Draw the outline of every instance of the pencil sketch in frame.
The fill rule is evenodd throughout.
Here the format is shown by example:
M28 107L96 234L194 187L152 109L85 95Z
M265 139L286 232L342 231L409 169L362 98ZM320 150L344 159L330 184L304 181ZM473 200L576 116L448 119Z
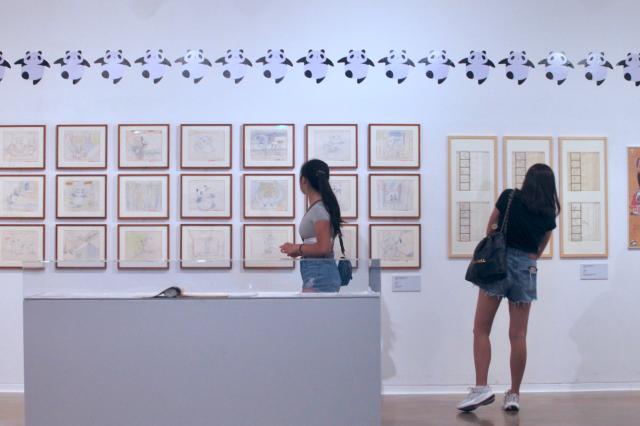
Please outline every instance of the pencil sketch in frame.
M0 170L41 170L45 169L46 163L46 125L2 125L0 128Z
M627 147L628 175L628 249L640 249L640 146Z
M95 125L58 125L56 128L56 165L58 169L107 169L108 145L108 126L97 124Z
M243 214L244 218L286 218L291 219L295 217L295 174L245 174L243 177L243 193L244 201L243 206L244 210Z
M294 260L280 252L280 246L285 243L295 241L295 225L291 224L245 224L243 227L243 265L244 269L292 269L295 267Z
M24 267L35 268L42 269L45 256L45 226L40 224L36 225L30 225L2 224L0 227L0 269L21 269Z
M381 269L421 269L421 224L369 224L370 259L379 259Z
M420 174L369 174L369 217L373 219L386 218L419 219L420 217L421 189Z
M230 169L232 165L232 124L181 124L180 162L181 169Z
M181 188L181 218L198 218L203 219L207 218L228 219L232 217L232 174L184 174L180 176Z
M313 159L319 159L325 162L331 169L354 169L358 167L358 128L357 124L307 124L305 127L305 142L306 160Z
M358 242L359 235L358 224L349 224L345 223L340 226L345 249L346 258L350 260L353 268L358 268L359 250L359 240ZM334 246L333 251L336 258L342 257L342 253L339 238L336 236L334 240Z
M165 174L122 174L118 176L118 219L169 219L169 175Z
M0 175L0 219L45 219L46 178L45 175Z
M420 168L420 124L369 124L368 131L369 137L368 139L369 169L416 169Z
M170 137L169 134L170 126L167 124L120 124L118 127L118 167L121 169L165 169L169 168L169 155L170 148L169 141Z
M56 267L63 269L67 268L90 269L102 269L106 268L107 245L106 236L106 225L96 224L85 224L62 225L58 224L56 227Z
M117 247L118 269L169 269L169 225L125 225L119 224L117 231L118 235Z
M356 219L358 216L358 199L359 195L358 182L358 174L330 174L330 185L338 201L341 212L341 217L344 219ZM309 202L308 197L306 197L307 209L309 206Z
M294 167L295 155L295 128L294 124L243 124L243 167L246 169L290 169Z
M56 175L56 218L97 219L105 219L107 215L106 211L107 207L107 175Z
M181 224L180 231L181 239L180 248L181 268L186 269L231 269L232 265L232 225L228 224Z

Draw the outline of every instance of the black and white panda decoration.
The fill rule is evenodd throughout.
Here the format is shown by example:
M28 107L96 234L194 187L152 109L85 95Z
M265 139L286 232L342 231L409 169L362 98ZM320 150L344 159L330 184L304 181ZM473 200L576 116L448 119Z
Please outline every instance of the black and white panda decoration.
M50 68L50 65L47 60L43 58L42 51L27 51L24 57L14 62L17 65L21 65L21 77L26 80L31 81L33 85L39 84L44 75L44 67Z
M252 67L251 61L244 56L244 49L238 49L232 50L230 49L226 51L226 55L219 58L214 62L222 64L223 68L223 75L225 78L232 79L237 84L241 82L245 76L248 67Z
M273 79L276 84L281 82L285 77L289 67L293 67L293 64L290 59L286 57L284 49L268 49L266 55L256 60L256 63L261 63L263 66L263 76L268 79Z
M558 85L562 85L568 76L570 68L574 68L573 64L569 61L565 53L562 52L550 51L547 57L539 62L540 65L545 65L545 75L547 79L557 82Z
M116 85L123 77L126 69L131 67L130 63L123 55L123 50L106 50L105 55L94 61L95 64L101 64L101 76L106 79L110 79Z
M506 66L505 76L510 80L517 81L518 85L522 85L528 78L531 69L535 68L534 63L528 59L525 51L510 51L508 57L501 60L499 63Z
M140 63L142 66L142 77L153 80L154 84L157 84L165 75L167 68L171 66L171 62L164 56L163 49L156 50L147 50L144 56L136 59L135 63Z
M478 85L484 84L489 75L491 68L495 68L495 64L487 57L487 51L475 51L471 50L468 57L461 59L458 63L466 65L466 74L467 78L478 81Z
M310 49L306 56L302 57L297 60L297 63L304 63L304 73L305 77L315 80L317 84L321 83L325 79L328 72L328 66L334 66L333 62L326 56L324 49L318 50L312 50Z
M0 80L1 82L4 77L4 76L6 69L10 69L11 67L10 63L4 58L3 53L4 52L0 51Z
M640 85L640 53L632 54L633 53L628 53L625 59L622 60L617 63L617 66L622 66L624 79L634 83L636 87Z
M381 58L378 63L385 63L385 74L388 78L396 80L398 84L404 83L412 67L416 67L414 63L407 55L406 50L401 50L397 51L392 49L389 52L388 56Z
M175 63L180 63L182 66L182 76L188 79L192 79L194 84L199 83L202 79L207 71L207 67L212 67L211 62L205 57L202 48L197 50L188 50L185 55L175 60Z
M71 80L74 85L80 81L84 75L85 69L90 67L89 62L83 57L81 49L72 51L67 50L64 57L58 59L53 63L61 66L61 77L66 80Z
M578 62L579 65L583 65L585 68L585 78L590 81L594 81L598 87L606 80L608 74L608 70L613 69L612 64L606 60L604 52L593 51L588 54L586 58Z
M358 84L362 83L366 78L368 74L369 68L375 66L374 62L366 56L366 50L361 49L359 50L350 50L346 56L338 60L339 63L343 63L345 68L345 76L350 79L355 79Z
M447 55L446 50L431 50L426 57L420 59L418 63L425 63L425 74L427 78L436 80L441 85L447 78L452 67L455 68L455 64Z

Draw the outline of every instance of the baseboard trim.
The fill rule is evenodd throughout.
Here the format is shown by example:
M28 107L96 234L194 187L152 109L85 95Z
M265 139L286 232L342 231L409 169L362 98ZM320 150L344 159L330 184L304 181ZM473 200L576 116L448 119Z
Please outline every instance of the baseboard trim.
M522 393L548 393L571 392L595 392L618 391L640 391L640 383L628 382L613 382L611 383L583 383L557 384L553 383L545 384L528 384L522 386ZM469 385L416 386L387 385L383 387L383 395L428 395L451 394L463 394L468 392ZM502 392L506 390L507 385L491 385L496 392Z
M24 393L24 385L22 384L0 384L0 393Z

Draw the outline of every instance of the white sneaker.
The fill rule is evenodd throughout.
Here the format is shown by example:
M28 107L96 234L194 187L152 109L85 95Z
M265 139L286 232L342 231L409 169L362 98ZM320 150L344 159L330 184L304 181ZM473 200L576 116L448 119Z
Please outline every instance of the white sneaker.
M469 393L463 401L457 405L457 409L463 411L468 412L472 411L481 406L487 405L493 403L495 399L495 395L489 386L478 386L469 388Z
M519 411L520 407L519 400L519 395L508 390L505 394L503 408L506 411Z

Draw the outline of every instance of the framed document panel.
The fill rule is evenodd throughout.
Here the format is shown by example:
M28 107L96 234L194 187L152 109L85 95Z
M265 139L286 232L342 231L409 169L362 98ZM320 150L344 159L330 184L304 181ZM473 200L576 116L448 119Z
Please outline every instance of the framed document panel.
M181 130L180 153L180 167L183 169L230 169L232 165L232 124L181 124Z
M107 125L58 125L56 128L56 164L58 169L106 169L108 152L107 147L107 136L108 134Z
M244 260L243 265L245 269L293 269L295 265L293 260L281 252L279 247L286 242L295 242L295 225L291 224L245 224L243 227L243 256Z
M369 168L374 169L418 169L420 165L420 124L369 124L369 143L368 147L369 159Z
M186 219L230 219L232 216L232 175L228 174L184 174L180 176L181 188L181 218Z
M421 224L369 224L370 259L379 259L381 269L420 269L421 265Z
M41 170L45 169L46 157L46 125L4 125L0 127L0 170Z
M118 269L169 269L169 225L118 225L118 243L117 247L118 265Z
M45 175L0 175L0 182L0 219L45 219L45 205L46 183Z
M420 174L369 174L369 217L373 219L382 218L420 219Z
M358 167L358 162L357 158L358 150L357 146L358 144L357 124L308 124L305 126L306 146L306 160L313 159L320 159L327 163L330 168L335 169L354 169Z
M122 174L118 176L118 219L138 219L142 220L151 219L169 219L169 175L165 174L156 175L150 174L141 175L137 174Z
M122 124L118 126L118 167L121 169L165 169L169 168L169 124Z
M244 218L284 218L293 219L295 216L295 175L291 174L243 174Z
M75 224L73 225L56 225L56 268L63 268L94 269L102 269L106 268L107 245L106 234L106 225L93 225Z
M628 147L628 223L628 248L633 249L640 249L640 146L636 147Z
M243 124L243 167L247 169L290 169L294 167L295 155L295 145L294 124Z
M181 243L180 247L181 267L184 269L231 269L232 265L232 225L228 224L215 225L207 224L182 224L180 228Z
M101 219L106 219L107 199L107 175L56 175L56 217L60 219L65 218L88 219L86 218Z
M18 225L14 224L0 226L0 269L21 269L26 264L34 267L40 262L44 262L45 252L45 225Z

